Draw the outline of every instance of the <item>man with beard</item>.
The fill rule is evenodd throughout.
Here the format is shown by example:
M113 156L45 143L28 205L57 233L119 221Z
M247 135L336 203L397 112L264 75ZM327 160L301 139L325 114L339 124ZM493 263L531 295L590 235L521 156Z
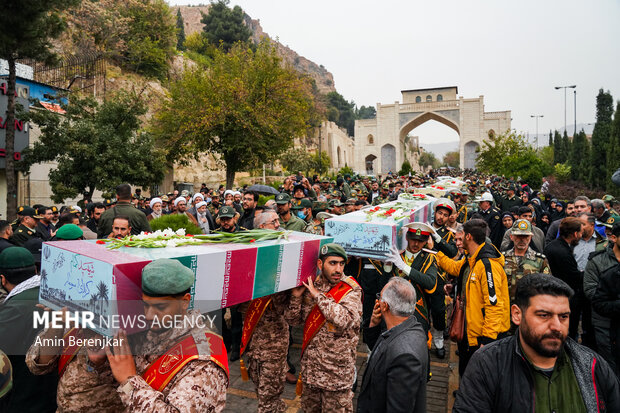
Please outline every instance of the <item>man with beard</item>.
M276 196L275 200L277 205L277 212L280 218L280 226L287 230L303 232L306 226L305 222L296 216L291 213L291 203L290 196L286 193L281 193Z
M533 250L530 246L532 238L532 223L525 219L520 219L515 222L511 230L510 238L514 247L504 253L505 261L504 269L507 276L511 302L513 302L517 282L525 276L535 273L540 273L549 274L550 272L548 261L544 255Z
M198 226L198 223L196 219L191 213L187 212L187 202L185 198L181 196L175 199L174 203L176 210L173 214L177 214L181 215L185 214L188 218L190 222L197 226Z
M142 297L145 319L150 329L132 337L133 353L124 330L116 333L113 347L106 347L106 353L112 373L119 384L118 393L127 412L218 412L224 409L229 376L226 350L220 336L210 330L208 320L197 310L188 310L192 297L190 293L195 281L194 272L175 259L156 259L142 269Z
M104 213L106 209L103 203L98 202L92 204L91 211L87 223L87 227L96 234L98 229L98 225L102 214Z
M149 205L151 210L151 214L147 215L147 220L150 221L154 219L160 218L163 214L163 203L162 199L158 197L155 197L150 200Z
M131 228L130 221L129 217L125 216L117 216L114 220L112 226L112 231L107 238L113 238L120 239L131 235Z
M239 225L247 229L253 229L254 225L255 209L258 203L259 197L259 193L251 191L246 191L243 195L242 199L243 213L239 221Z
M300 325L305 323L302 348L300 386L303 382L303 392L301 396L302 409L306 412L330 411L335 412L352 412L353 386L355 379L355 364L362 312L362 290L354 279L344 274L344 267L348 256L339 244L331 243L322 246L317 264L320 273L314 280L311 276L302 286L292 289L290 303L285 313L285 320L292 325Z
M589 305L586 300L583 290L583 271L580 271L572 250L578 244L582 237L583 228L582 223L578 218L572 217L568 217L563 219L560 225L560 236L549 244L545 249L544 253L548 260L552 275L567 283L574 291L570 301L571 308L569 334L571 338L578 339L578 329L579 323L584 306ZM584 317L584 329L592 324ZM592 331L583 331L586 335Z
M41 207L37 209L37 214L40 218L35 228L35 237L41 238L44 241L49 241L52 237L55 231L55 227L51 222L53 215L52 211L50 207Z
M556 278L541 274L531 274L518 282L511 314L513 323L518 326L517 334L484 347L474 354L462 379L457 393L453 411L458 413L465 412L616 412L620 411L620 385L606 361L587 348L578 344L568 337L570 308L569 300L573 292L567 284Z

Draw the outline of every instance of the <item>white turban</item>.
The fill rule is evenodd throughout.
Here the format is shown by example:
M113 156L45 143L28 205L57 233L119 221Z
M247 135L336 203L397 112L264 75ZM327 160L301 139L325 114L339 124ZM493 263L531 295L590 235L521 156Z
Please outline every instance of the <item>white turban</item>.
M152 198L149 203L150 208L153 209L153 206L157 203L162 203L162 202L161 198L155 197L156 198Z
M234 196L235 192L231 190L226 190L224 193L224 197L225 197L229 194L230 194Z
M175 207L178 206L178 205L181 201L186 202L187 202L185 198L181 196L179 197L177 197L174 201L174 205Z
M195 206L196 210L202 207L202 206L206 206L208 204L204 201L200 201L202 202L198 202Z
M241 195L241 192L239 191L235 191L233 194L234 196L239 195Z
M76 211L81 213L82 212L82 208L76 205L77 206L73 206L72 209Z
M204 201L204 197L202 193L198 193L194 194L192 198L192 202L195 202L198 197L202 198Z

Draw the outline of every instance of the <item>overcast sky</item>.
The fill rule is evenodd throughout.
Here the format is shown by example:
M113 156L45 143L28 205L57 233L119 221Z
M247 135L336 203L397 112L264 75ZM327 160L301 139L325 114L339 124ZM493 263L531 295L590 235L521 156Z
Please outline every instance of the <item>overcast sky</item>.
M458 85L460 95L466 98L484 95L486 111L512 110L512 128L534 136L536 125L530 115L541 114L539 133L564 126L564 92L553 87L577 84L577 124L595 121L595 98L600 87L611 92L616 102L620 97L620 0L562 1L546 0L481 1L399 0L372 1L364 0L322 0L306 1L284 0L231 0L231 5L240 5L253 19L259 19L264 31L308 59L323 65L333 74L337 90L348 100L353 100L359 105L386 104L401 100L400 90ZM421 144L458 139L455 132L437 122L428 122L410 133L421 137ZM567 92L567 121L571 134L574 121L573 90ZM207 1L169 0L172 5L201 4Z

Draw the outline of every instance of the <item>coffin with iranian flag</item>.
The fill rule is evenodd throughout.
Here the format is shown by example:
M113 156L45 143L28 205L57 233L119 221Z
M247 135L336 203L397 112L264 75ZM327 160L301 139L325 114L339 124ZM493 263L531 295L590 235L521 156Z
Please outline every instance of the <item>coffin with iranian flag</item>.
M435 198L422 194L401 194L397 201L390 202L332 218L325 221L325 235L333 238L335 243L342 245L348 254L353 256L384 260L392 245L401 250L405 248L403 226L411 222L430 222L432 218L432 204Z
M110 248L110 244L100 241L65 241L43 243L42 252L40 302L53 309L65 307L72 311L91 311L98 317L123 316L142 313L141 297L141 272L144 266L153 260L160 258L177 259L195 273L195 282L192 288L192 307L206 312L245 302L255 298L296 287L317 271L316 264L322 244L332 242L332 238L290 231L286 238L253 242L248 244L226 243L141 248L131 247ZM116 328L96 325L95 330L105 335L111 335Z

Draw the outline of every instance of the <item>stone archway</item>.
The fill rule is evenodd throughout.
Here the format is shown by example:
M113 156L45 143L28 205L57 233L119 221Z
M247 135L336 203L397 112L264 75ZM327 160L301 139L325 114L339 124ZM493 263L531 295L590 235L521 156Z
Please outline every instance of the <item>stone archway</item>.
M434 120L449 127L454 130L460 135L459 127L457 123L453 120L443 115L439 114L435 112L425 112L415 117L403 125L400 130L400 138L403 139L411 131L417 127L427 122L427 121ZM453 116L457 114L455 114L449 114Z
M377 158L375 155L371 154L365 157L365 164L366 174L369 175L374 175L376 170L375 165L375 161Z
M396 149L394 145L390 144L385 144L381 149L381 173L386 174L389 172L396 173Z
M468 141L464 146L464 169L471 169L476 167L476 162L477 154L476 150L481 146L477 142L473 141Z

